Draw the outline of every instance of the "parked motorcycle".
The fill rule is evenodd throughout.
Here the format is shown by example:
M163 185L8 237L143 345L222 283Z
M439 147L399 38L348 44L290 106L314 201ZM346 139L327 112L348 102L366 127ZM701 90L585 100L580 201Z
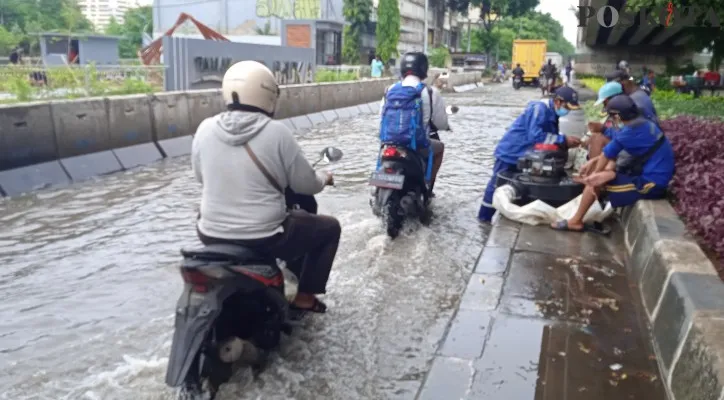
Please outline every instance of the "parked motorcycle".
M382 218L388 236L394 239L398 236L405 220L409 218L418 218L424 223L428 223L431 216L429 208L431 191L425 179L428 167L427 160L416 152L406 147L391 145L382 145L379 168L371 174L369 185L374 187L370 203L373 213L377 216ZM445 110L449 114L456 114L460 109L455 106L450 106ZM439 135L435 132L429 136L439 140Z
M220 386L240 368L250 366L259 372L263 367L269 352L278 346L282 333L290 334L294 323L289 311L289 303L297 296L298 278L285 267L283 262L246 247L229 244L217 244L191 249L181 249L183 259L180 269L185 285L176 307L175 327L166 375L166 385L180 389L178 400L213 400ZM342 158L343 153L339 149L328 147L322 151L314 166L323 160L334 162ZM288 208L306 208L296 196L292 193L287 193ZM290 198L296 204L289 204Z
M512 82L515 90L519 90L522 84L521 76L515 75Z

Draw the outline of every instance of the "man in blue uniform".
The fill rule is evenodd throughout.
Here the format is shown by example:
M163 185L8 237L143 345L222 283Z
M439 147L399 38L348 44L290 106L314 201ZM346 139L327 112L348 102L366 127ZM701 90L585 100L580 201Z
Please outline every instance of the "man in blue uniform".
M640 112L631 98L623 93L608 100L606 107L609 117L618 128L612 139L604 148L602 154L588 161L580 170L581 180L585 185L580 205L575 215L570 220L562 220L552 224L552 229L580 232L586 230L582 219L590 207L603 193L613 207L623 207L633 204L640 199L654 199L664 197L669 183L674 174L674 153L671 145L657 124L641 116ZM618 156L624 149L631 157L625 165L615 163Z
M603 85L599 91L598 95L598 99L595 105L603 104L605 107L609 99L621 94L626 94L633 100L639 110L641 116L657 124L659 123L658 117L654 106L649 96L629 78L620 83L616 82L609 82ZM588 127L590 132L594 133L589 144L589 158L598 156L601 152L604 146L608 144L617 128L613 127L604 127L602 123L596 122L589 122ZM602 135L595 134L602 133Z
M570 110L579 109L577 91L567 86L561 86L555 93L553 99L546 99L530 102L523 114L518 117L497 145L494 154L496 159L491 178L487 186L481 207L477 218L483 222L490 222L495 212L492 203L493 196L496 186L496 177L499 172L507 170L515 170L517 166L517 160L537 143L567 143L568 147L574 147L580 145L580 139L559 134L559 117L567 115Z

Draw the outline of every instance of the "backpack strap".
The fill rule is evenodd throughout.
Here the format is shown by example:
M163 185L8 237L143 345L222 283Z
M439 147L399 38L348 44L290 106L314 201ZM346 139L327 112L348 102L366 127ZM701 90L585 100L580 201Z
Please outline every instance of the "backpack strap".
M436 127L432 121L433 109L433 91L432 87L426 85L428 93L430 102L430 117L428 123L430 127L430 131L433 132L437 132L438 128Z

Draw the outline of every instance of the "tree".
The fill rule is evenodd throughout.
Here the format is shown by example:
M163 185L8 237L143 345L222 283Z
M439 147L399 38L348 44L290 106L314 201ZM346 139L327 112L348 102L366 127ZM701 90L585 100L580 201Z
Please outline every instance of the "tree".
M141 48L143 41L143 33L151 35L153 30L152 22L152 10L150 6L128 9L124 14L124 23L120 24L112 17L104 32L109 35L120 36L119 47L120 58L133 58L137 57L137 53Z
M724 31L721 26L712 26L712 16L707 13L702 13L697 22L697 27L681 28L687 30L691 35L691 39L686 45L691 49L697 51L708 49L712 51L712 59L709 68L713 70L718 70L721 65L724 58ZM667 7L670 2L674 5L675 10L680 10L684 6L695 6L704 11L713 10L716 14L714 24L720 24L724 23L724 3L720 0L696 0L695 2L684 0L630 0L627 4L628 9L632 11L637 11L643 9L655 9L660 10ZM672 23L676 24L675 20L677 15L675 12Z
M343 14L349 25L345 25L343 32L343 48L342 55L345 62L352 64L358 64L360 60L361 37L364 32L369 22L372 8L372 0L343 0Z
M489 32L483 29L476 29L471 31L471 52L485 52L489 49L497 49L499 60L512 60L512 47L514 39L545 39L548 43L548 51L557 52L565 57L572 55L575 51L574 46L564 38L562 25L548 14L542 14L538 12L530 12L525 15L515 18L507 18L502 20Z
M486 46L485 51L488 57L488 62L491 63L491 54L492 50L497 44L492 30L501 18L513 17L518 17L534 9L538 4L538 0L469 0L469 5L475 6L480 8L480 19L485 32L489 37L485 42ZM457 8L465 5L461 3L465 0L458 0L456 4Z
M274 32L272 31L270 22L271 21L267 20L264 26L264 28L256 27L255 30L257 34L257 35L266 36L275 36Z
M8 54L14 50L20 42L21 38L12 32L7 30L0 24L0 54Z
M397 56L397 49L400 33L400 14L398 0L380 0L377 15L378 15L376 28L377 48L377 53L386 64L392 56Z

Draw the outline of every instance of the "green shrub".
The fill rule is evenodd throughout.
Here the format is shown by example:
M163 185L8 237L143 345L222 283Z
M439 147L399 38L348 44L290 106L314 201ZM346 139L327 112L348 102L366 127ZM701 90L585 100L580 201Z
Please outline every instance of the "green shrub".
M351 71L345 71L323 70L317 70L315 73L315 82L329 82L352 81L357 80L358 78L356 73Z

